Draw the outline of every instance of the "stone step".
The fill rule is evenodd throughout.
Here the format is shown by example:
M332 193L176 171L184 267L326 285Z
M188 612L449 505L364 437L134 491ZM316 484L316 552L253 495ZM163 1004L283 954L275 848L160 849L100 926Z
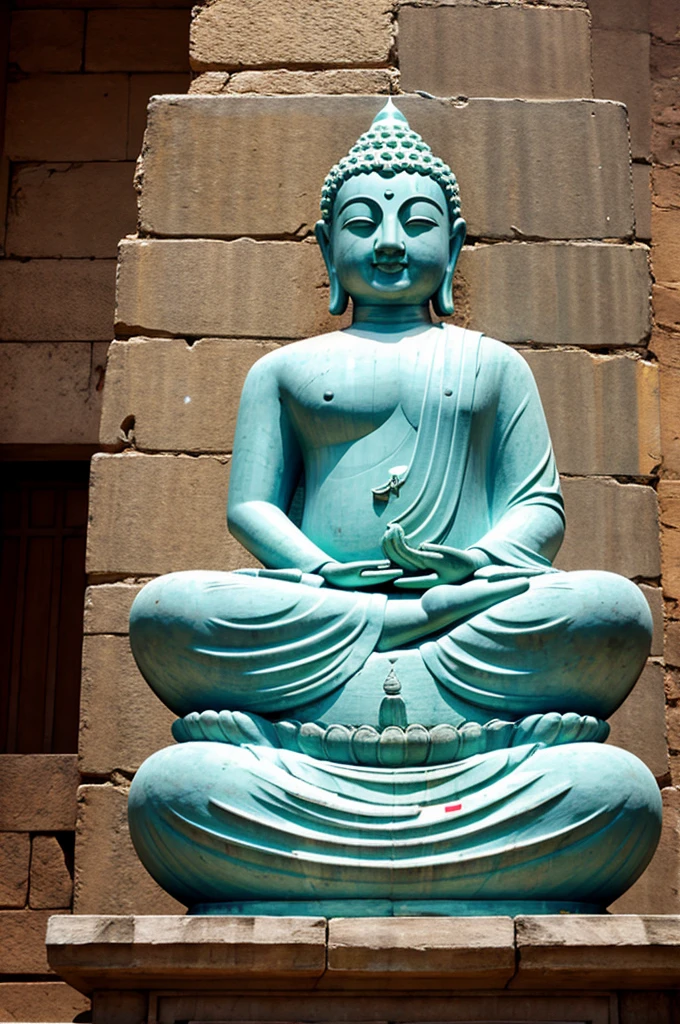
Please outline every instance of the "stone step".
M285 339L308 337L348 325L348 318L331 317L327 310L328 286L321 258L315 245L301 242L259 242L248 239L225 241L213 239L124 240L119 251L117 333L126 336L149 333L193 338L210 336ZM649 291L650 283L645 246L598 243L503 243L465 248L461 256L454 289L459 321L505 341L615 348L645 345L650 328Z
M158 97L151 101L143 157L140 212L142 232L153 235L200 237L282 237L310 232L318 218L321 185L330 167L348 151L384 103L379 96L190 96ZM590 100L539 101L495 99L450 100L403 96L397 102L412 126L459 176L463 207L471 236L501 238L621 238L632 235L633 216L626 109L618 103Z

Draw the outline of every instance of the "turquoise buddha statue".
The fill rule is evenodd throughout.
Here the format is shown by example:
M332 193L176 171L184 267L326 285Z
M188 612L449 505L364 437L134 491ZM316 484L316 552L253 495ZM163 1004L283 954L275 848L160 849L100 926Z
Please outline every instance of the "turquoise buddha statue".
M151 755L133 780L129 802L130 833L141 860L158 883L195 913L369 915L602 911L634 882L649 862L660 836L661 800L654 778L638 758L604 743L608 718L632 689L649 653L652 624L647 602L633 583L612 573L553 569L565 526L562 496L545 419L531 371L517 351L482 334L431 319L452 314L452 277L465 234L456 180L390 101L324 183L317 237L329 274L331 313L341 314L352 299L351 327L282 347L254 364L243 388L233 454L228 509L229 530L263 568L172 573L146 584L131 609L130 640L139 669L156 694L178 717L172 729L178 744Z

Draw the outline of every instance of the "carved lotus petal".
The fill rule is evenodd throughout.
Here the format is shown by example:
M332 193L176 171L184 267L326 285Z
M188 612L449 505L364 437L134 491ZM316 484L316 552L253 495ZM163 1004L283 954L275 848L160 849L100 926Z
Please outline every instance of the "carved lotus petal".
M404 764L406 753L406 738L404 730L397 726L390 726L383 730L380 736L380 741L378 749L378 755L380 764L385 767L399 767Z

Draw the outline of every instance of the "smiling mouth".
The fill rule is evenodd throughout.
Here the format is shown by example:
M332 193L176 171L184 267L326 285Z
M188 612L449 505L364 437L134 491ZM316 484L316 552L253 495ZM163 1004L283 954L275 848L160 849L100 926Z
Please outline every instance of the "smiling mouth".
M374 260L373 263L374 267L385 273L394 275L399 273L407 266L407 260L385 261L378 261Z

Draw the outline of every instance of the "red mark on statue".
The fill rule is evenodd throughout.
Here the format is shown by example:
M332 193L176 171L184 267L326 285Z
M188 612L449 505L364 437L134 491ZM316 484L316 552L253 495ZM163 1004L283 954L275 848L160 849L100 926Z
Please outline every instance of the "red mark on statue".
M458 803L445 806L445 811L446 813L458 811L462 809L462 803Z

